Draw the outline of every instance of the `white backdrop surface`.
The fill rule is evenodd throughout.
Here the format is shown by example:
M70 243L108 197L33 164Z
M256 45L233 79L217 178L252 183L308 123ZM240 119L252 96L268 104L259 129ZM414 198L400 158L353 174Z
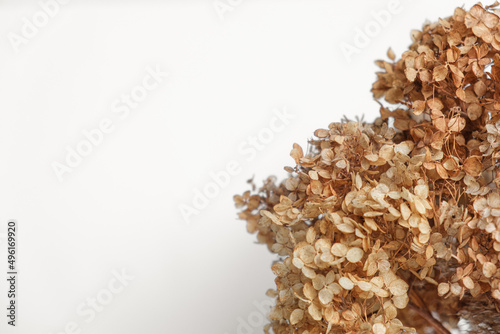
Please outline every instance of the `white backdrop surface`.
M283 1L218 0L214 1L39 1L2 0L0 10L0 269L6 274L6 222L15 218L19 224L18 243L19 266L17 327L7 326L7 280L0 280L0 333L44 334L173 333L261 333L266 302L265 291L274 286L271 264L273 257L247 233L244 223L237 220L231 196L249 189L246 180L254 176L258 185L269 174L285 177L283 166L293 164L289 154L294 141L304 146L314 130L346 116L373 120L379 112L370 92L376 69L373 61L384 57L390 45L398 57L410 43L410 29L419 29L424 21L451 15L456 6L472 7L473 1Z

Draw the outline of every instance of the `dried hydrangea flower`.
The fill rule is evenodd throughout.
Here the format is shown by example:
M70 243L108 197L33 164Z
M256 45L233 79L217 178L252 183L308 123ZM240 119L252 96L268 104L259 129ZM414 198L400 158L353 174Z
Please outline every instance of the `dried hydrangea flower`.
M447 333L457 328L460 318L468 320L471 333L500 333L500 123L500 23L498 3L485 7L479 3L468 10L457 8L452 16L424 25L421 31L412 31L413 42L398 60L391 49L388 53L389 61L377 61L380 71L371 90L375 98L382 99L379 118L371 124L347 121L316 130L306 152L295 143L290 154L296 166L284 167L290 176L281 183L270 177L257 192L234 196L240 219L247 220L247 229L280 258L271 268L276 276L275 305L270 314L270 328L275 334L364 333Z

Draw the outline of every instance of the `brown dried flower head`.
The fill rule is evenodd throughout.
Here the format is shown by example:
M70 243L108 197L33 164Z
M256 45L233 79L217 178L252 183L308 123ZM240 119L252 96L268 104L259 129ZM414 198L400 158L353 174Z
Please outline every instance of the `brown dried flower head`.
M381 100L380 117L371 124L356 122L331 123L328 128L316 130L306 153L295 143L290 153L296 166L285 167L290 177L279 183L270 177L254 195L249 192L235 196L240 218L247 221L248 232L257 234L258 241L280 256L271 268L276 276L276 303L269 315L271 323L265 328L277 334L286 333L312 334L327 333L447 333L457 328L459 319L468 320L471 333L500 333L500 171L500 21L495 4L486 8L480 2L468 11L458 7L452 16L423 26L422 31L412 31L413 42L398 60L390 49L387 61L377 61L380 70L372 89L375 98Z

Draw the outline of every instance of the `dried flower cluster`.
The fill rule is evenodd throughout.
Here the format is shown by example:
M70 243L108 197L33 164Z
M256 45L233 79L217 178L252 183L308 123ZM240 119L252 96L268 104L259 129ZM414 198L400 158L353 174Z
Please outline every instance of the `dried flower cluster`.
M276 289L269 292L276 300L267 329L277 333L319 334L324 333L449 333L461 318L468 321L471 333L500 333L500 101L500 21L495 4L486 8L479 3L468 11L457 7L453 16L424 26L422 30L412 32L413 43L398 61L393 52L388 52L389 61L377 61L381 69L372 90L376 99L384 99L380 117L372 124L357 122L331 123L327 129L317 129L306 153L295 143L291 152L296 167L285 167L290 176L280 184L270 177L255 195L248 191L234 199L250 233L257 233L257 239L280 257L271 268L276 276Z

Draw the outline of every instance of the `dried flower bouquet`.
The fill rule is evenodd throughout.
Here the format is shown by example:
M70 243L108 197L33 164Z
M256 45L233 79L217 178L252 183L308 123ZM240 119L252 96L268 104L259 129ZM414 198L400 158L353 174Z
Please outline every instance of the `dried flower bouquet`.
M279 257L272 267L277 287L267 293L277 299L269 315L271 323L265 328L277 334L362 333L447 333L457 328L459 319L467 320L469 333L500 333L500 170L500 22L497 4L485 7L480 3L468 10L457 8L452 16L423 26L423 30L411 32L413 42L398 60L390 49L388 61L377 61L380 70L372 89L375 99L381 100L380 117L371 124L350 121L330 124L327 129L317 129L306 153L295 143L291 152L295 167L285 167L290 176L281 183L270 177L258 191L235 196L236 205L240 210L239 217L247 222L247 229Z

